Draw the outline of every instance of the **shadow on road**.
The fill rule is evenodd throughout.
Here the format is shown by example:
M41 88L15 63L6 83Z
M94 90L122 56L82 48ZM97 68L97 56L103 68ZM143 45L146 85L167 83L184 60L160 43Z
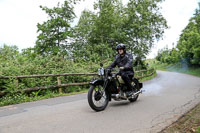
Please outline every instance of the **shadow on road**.
M111 107L115 107L128 106L135 104L136 102L140 102L138 101L132 102L132 103L128 101L114 101L116 102L111 102L110 105Z

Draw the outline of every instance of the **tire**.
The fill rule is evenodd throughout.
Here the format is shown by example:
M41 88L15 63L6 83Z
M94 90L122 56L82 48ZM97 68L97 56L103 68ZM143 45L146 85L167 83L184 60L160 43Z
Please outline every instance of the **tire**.
M96 111L100 111L104 110L107 106L109 101L108 98L107 94L101 90L97 90L95 89L103 88L102 85L91 85L88 92L88 102L91 108ZM103 105L98 106L94 103L97 102L98 102L102 99L106 100L101 104ZM103 92L103 97L102 95Z
M139 91L140 90L139 81L137 79L133 79L132 82L132 83L134 86L136 91ZM139 94L133 98L131 98L127 99L131 102L134 102L138 99L139 95Z

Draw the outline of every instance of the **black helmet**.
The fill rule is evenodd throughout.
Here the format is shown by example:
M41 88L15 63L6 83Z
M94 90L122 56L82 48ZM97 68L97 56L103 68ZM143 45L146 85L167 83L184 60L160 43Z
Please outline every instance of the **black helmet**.
M118 44L116 47L117 52L119 49L124 49L122 50L126 51L126 47L125 44Z

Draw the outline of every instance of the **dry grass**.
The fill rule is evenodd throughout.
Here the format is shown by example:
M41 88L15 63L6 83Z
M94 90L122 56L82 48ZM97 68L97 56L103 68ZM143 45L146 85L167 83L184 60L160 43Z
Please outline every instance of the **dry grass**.
M183 116L174 123L173 124L166 128L162 131L159 133L200 133L200 103L192 109L187 113L183 115Z

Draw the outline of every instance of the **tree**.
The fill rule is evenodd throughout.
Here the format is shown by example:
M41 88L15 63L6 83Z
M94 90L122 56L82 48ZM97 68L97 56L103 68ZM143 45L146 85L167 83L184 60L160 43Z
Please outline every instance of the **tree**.
M94 6L96 11L98 11L97 14L97 16L94 23L94 27L95 27L92 31L93 34L91 34L92 36L89 41L92 43L97 44L106 44L108 45L114 50L117 43L123 42L125 35L123 31L122 30L123 17L122 14L124 8L123 7L122 3L118 0L98 0L98 1Z
M162 0L153 0L151 1L147 0L143 0L129 1L128 5L124 6L120 0L98 0L94 5L95 12L93 13L89 11L84 11L82 14L78 24L75 29L76 29L77 36L74 45L73 50L80 49L78 53L84 53L85 50L89 54L79 54L82 56L88 58L88 56L94 55L100 56L100 59L111 58L115 53L115 49L117 44L122 43L126 44L128 49L136 56L140 56L140 59L144 58L146 54L148 54L156 39L160 39L162 36L165 28L167 28L166 20L162 16L159 11L158 3Z
M39 34L37 38L36 44L35 48L36 52L44 55L47 54L51 54L55 55L60 54L66 54L68 46L67 44L69 41L69 39L72 35L71 27L70 23L72 22L75 17L75 15L73 9L72 0L66 0L63 2L65 3L60 6L60 3L58 3L57 7L51 8L40 6L41 9L46 12L49 18L49 19L42 24L38 24L37 26Z
M3 47L0 47L0 62L3 61L12 60L10 59L15 59L19 54L18 47L14 45L15 46L9 46L5 44L4 43Z
M200 65L200 2L199 4L199 8L195 10L194 16L190 19L188 24L183 30L181 34L178 42L176 48L171 49L173 50L164 49L158 52L158 56L155 58L158 60L165 63L180 63L184 65L196 66L199 67Z
M79 57L84 59L88 59L90 56L91 55L89 51L90 51L89 48L90 45L89 44L90 42L88 41L93 27L94 27L94 20L96 16L93 12L86 10L84 10L81 15L77 26L74 27L73 31L74 36L73 41L71 45L71 49L73 58L79 58Z
M105 59L109 57L113 57L114 51L116 44L119 40L123 38L123 36L120 36L120 30L119 32L120 27L119 23L123 21L121 21L119 5L123 6L117 1L119 0L99 0L98 2L94 4L94 7L96 11L96 13L94 13L90 11L83 11L78 23L74 30L75 32L75 40L73 44L73 53L75 53L74 57L83 57L88 60L92 59L94 62L94 59L99 60Z
M200 9L196 9L194 16L189 21L189 23L184 30L183 30L177 45L178 50L179 49L181 57L184 60L190 65L196 65L200 66Z
M161 8L157 5L163 0L150 0L152 1L146 0L130 0L125 10L125 17L126 15L124 22L124 30L126 33L126 42L128 45L131 51L137 56L145 57L145 55L147 55L154 44L155 41L160 39L163 35L164 31L167 27L167 25L166 21L159 11L160 9Z

